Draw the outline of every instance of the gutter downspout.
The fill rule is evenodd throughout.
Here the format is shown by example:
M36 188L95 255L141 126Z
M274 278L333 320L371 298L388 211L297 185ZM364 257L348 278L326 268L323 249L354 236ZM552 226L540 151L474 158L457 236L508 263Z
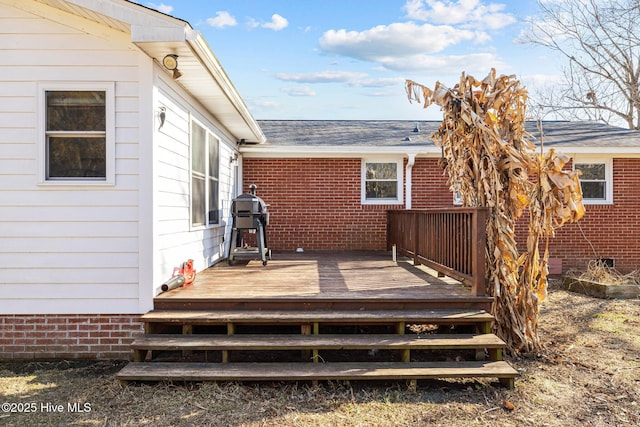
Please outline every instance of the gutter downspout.
M406 202L405 209L412 209L412 169L415 162L416 154L408 154L408 161L406 167L405 173L406 179Z

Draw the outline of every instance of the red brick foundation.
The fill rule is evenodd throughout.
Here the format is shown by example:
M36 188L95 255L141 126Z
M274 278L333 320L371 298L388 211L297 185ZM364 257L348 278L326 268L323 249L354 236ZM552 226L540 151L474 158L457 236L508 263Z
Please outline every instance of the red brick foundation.
M131 352L129 347L134 337L143 333L143 325L140 321L140 315L60 315L46 314L44 315L0 315L0 360L21 359L129 359Z

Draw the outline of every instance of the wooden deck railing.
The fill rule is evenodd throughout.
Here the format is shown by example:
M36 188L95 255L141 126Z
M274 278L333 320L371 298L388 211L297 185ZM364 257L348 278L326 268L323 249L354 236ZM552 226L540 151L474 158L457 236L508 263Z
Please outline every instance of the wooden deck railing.
M486 294L485 274L486 223L488 214L487 208L455 208L451 209L405 210L392 210L387 212L387 246L390 251L394 244L398 253L413 258L415 264L423 264L441 273L471 286L473 295L481 296Z

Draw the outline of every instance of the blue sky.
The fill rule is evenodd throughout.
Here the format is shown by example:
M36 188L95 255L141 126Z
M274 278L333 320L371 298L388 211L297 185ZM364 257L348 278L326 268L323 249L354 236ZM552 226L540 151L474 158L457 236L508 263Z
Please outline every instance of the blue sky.
M152 2L138 2L187 21L203 35L256 119L375 119L438 120L443 117L437 105L425 109L408 102L404 90L404 79L410 79L432 87L437 80L453 87L463 71L482 79L494 66L499 74L515 74L532 93L538 85L553 82L560 74L560 62L550 51L517 42L517 38L527 27L523 20L533 15L537 9L535 0L187 0L167 0Z

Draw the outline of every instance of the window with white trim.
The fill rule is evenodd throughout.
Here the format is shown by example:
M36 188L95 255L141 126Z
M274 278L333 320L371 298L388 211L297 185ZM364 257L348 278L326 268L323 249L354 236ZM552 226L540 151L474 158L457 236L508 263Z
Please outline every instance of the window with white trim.
M612 193L613 187L613 180L612 163L611 159L598 159L578 158L574 160L573 167L576 170L580 170L581 174L579 178L581 185L584 204L609 204L613 203Z
M42 156L40 175L40 182L61 184L104 183L113 184L115 175L114 136L113 83L93 83L91 84L54 84L42 85L40 90L42 110L41 118L43 141L40 151Z
M218 190L219 170L219 140L196 122L192 122L191 143L191 224L195 227L204 227L219 224L219 194Z
M402 190L403 178L402 170L403 164L402 160L387 161L383 160L362 160L362 189L361 198L363 204L402 204L403 200Z

